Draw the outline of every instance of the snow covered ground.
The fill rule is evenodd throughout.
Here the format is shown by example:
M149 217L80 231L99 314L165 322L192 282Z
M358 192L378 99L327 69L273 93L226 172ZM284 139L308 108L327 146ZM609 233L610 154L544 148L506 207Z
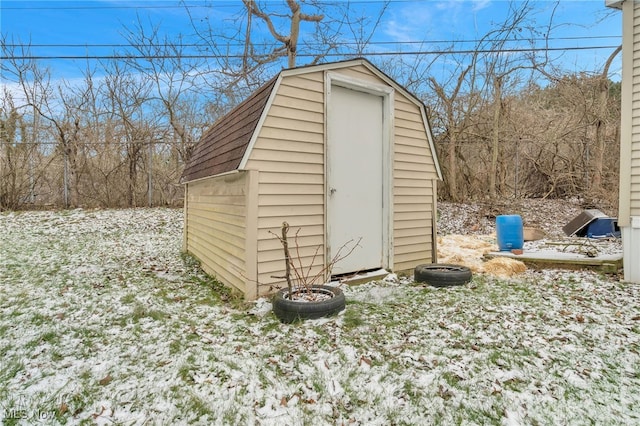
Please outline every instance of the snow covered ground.
M182 211L166 209L135 209L87 211L0 213L0 417L6 424L251 424L268 425L339 424L372 425L409 424L640 424L640 287L590 272L530 271L511 280L476 275L470 284L455 288L437 289L392 279L346 288L347 309L337 317L291 325L280 324L270 311L268 299L244 306L220 289L181 254Z

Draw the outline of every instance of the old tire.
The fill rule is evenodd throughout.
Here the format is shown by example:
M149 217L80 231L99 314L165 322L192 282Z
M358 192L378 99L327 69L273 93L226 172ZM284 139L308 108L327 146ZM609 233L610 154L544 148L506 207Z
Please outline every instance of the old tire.
M322 293L333 295L330 299L319 301L301 301L291 300L286 297L288 293L288 289L280 289L274 296L272 302L272 308L274 313L279 320L284 323L291 323L297 321L308 319L315 319L334 315L345 309L345 296L341 289L332 286L324 285L313 285L310 291Z
M447 264L425 264L416 266L414 273L414 280L417 282L426 283L435 287L447 287L465 284L471 280L472 274L469 268L461 265Z

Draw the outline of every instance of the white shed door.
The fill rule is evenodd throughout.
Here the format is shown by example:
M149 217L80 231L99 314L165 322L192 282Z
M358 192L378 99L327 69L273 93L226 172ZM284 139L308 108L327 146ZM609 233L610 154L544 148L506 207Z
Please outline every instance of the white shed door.
M363 92L332 85L329 100L327 130L327 226L329 250L329 258L333 259L341 248L346 244L340 255L345 254L361 238L360 245L347 257L334 265L333 274L337 274L383 267L383 188L387 188L383 183L383 97Z

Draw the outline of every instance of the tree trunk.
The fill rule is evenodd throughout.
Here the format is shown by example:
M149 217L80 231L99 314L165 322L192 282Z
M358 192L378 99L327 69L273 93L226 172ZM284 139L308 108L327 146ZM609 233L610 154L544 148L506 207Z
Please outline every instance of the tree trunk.
M299 34L299 30L301 18L300 14L300 6L294 2L290 2L290 4L295 4L295 7L291 8L293 13L291 19L290 34L287 46L288 60L288 68L293 68L296 66L297 50L297 46Z
M494 101L493 126L491 138L491 159L489 177L489 195L491 199L495 199L497 194L496 188L497 186L497 179L499 151L500 146L499 143L499 132L501 117L502 80L502 77L494 77Z
M137 151L138 151L136 147L129 147L128 158L128 174L127 197L127 203L128 207L136 207L136 203L135 194L137 179Z
M456 202L462 200L458 192L458 188L457 181L458 177L457 162L457 131L454 130L450 135L448 147L448 164L447 171L448 177L447 181L449 189L450 196L452 201Z
M599 91L598 96L597 116L595 122L595 138L594 169L592 180L590 186L591 193L600 194L602 191L602 181L604 169L605 138L606 134L606 125L608 108L609 90L609 86L608 71L613 60L621 50L620 45L608 58L603 69L598 86Z

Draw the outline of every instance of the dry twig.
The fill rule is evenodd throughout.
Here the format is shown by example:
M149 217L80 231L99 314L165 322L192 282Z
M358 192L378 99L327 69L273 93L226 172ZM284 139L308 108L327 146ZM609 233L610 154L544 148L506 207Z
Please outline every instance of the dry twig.
M289 299L294 295L294 289L292 275L295 277L296 287L311 293L313 286L330 276L335 264L352 254L355 249L360 246L361 238L359 238L347 252L343 254L344 250L355 241L352 238L339 248L335 256L316 273L312 275L312 272L319 254L321 246L317 246L309 264L306 268L303 264L298 237L300 230L299 227L294 236L296 258L291 257L287 235L290 227L286 221L282 223L282 237L270 231L268 231L280 241L283 246L285 258L285 276L272 276L273 278L286 279L289 291ZM297 258L297 265L295 261Z

